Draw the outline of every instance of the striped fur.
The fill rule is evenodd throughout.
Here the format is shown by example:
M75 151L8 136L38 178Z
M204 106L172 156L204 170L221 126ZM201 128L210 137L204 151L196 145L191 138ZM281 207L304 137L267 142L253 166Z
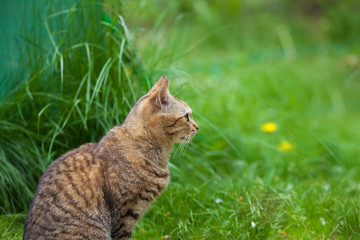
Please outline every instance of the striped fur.
M190 107L185 103L172 96L168 91L169 82L164 75L146 95L139 99L129 114L123 125L114 127L97 143L88 143L63 155L52 163L42 177L35 194L25 224L24 239L100 239L130 239L135 225L151 203L164 191L168 184L170 176L167 163L173 147L173 143L188 140L196 134L198 127L193 120Z

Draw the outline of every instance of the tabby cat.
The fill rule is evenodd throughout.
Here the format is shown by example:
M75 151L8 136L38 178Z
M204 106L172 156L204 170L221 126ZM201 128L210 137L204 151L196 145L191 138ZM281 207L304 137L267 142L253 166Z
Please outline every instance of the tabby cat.
M42 177L38 186L25 223L24 234L24 239L48 239L131 239L133 229L139 218L167 186L169 181L168 159L174 143L183 143L189 141L198 131L198 125L193 121L191 108L184 102L172 96L168 90L169 81L163 75L149 92L138 100L121 126L115 126L97 143L88 143L68 152L53 162Z

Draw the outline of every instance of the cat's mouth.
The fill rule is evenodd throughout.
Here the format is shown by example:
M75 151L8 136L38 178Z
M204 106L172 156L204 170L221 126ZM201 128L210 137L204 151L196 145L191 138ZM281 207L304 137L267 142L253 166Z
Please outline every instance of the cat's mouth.
M196 132L191 132L190 134L180 137L180 140L184 143L191 141L192 139L196 134Z

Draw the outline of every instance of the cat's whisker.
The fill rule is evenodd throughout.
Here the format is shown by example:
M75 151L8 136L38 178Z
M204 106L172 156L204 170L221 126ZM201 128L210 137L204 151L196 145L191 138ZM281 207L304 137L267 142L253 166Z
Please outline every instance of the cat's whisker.
M193 133L189 135L189 140L187 144L186 148L190 145L192 144L192 140L195 134ZM185 155L185 152L184 153Z
M177 147L174 154L174 157L177 156L178 153L181 146L181 142Z
M182 154L182 149L184 148L184 144L182 144L181 149L178 154L180 157Z
M185 142L184 147L181 154L183 158L185 155L185 154L187 143L186 144Z
M190 134L188 137L187 135L186 141L184 145L185 145L183 149L182 155L185 156L185 153L188 146L191 140L191 136L192 137Z
M186 137L185 141L186 142L182 144L182 148L180 154L180 155L184 156L184 152L186 148L187 140L188 142L188 137Z
M184 143L181 143L181 146L178 153L181 157L181 155L182 151L184 147Z
M176 149L174 156L177 156L178 154L181 155L182 150L184 147L184 143L180 143Z
M184 151L184 156L185 154L185 153L192 139L192 135L190 135L188 141L186 145L186 147Z
M187 145L187 149L191 144L193 136L191 136Z
M181 155L185 145L185 143L180 143L177 149L176 154L177 154Z

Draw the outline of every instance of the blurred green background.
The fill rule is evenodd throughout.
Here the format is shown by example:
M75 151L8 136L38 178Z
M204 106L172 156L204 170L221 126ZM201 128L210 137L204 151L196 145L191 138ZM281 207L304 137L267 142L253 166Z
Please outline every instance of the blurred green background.
M0 239L20 239L25 216L39 179L49 164L63 153L86 142L97 141L114 125L121 124L132 105L164 73L170 81L170 93L190 103L200 131L189 147L176 146L170 160L171 180L169 187L140 221L135 230L134 239L360 239L360 146L360 2L353 0L308 0L300 1L278 0L206 0L189 1L109 0L99 1L71 0L63 1L19 0L15 1L3 0L1 9L0 96Z

